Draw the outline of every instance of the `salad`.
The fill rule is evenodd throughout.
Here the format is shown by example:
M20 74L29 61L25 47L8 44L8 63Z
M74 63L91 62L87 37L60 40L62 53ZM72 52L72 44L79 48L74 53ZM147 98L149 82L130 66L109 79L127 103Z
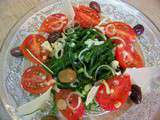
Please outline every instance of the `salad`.
M58 13L50 15L44 20L36 34L31 34L27 36L21 45L11 50L11 55L15 57L24 57L34 64L25 70L21 78L20 86L24 90L32 95L41 95L51 89L51 93L53 104L51 112L46 116L42 117L42 120L56 119L55 115L58 111L68 120L80 120L86 112L97 111L99 107L107 111L116 111L120 109L129 97L137 104L141 103L142 97L141 89L138 85L133 84L130 75L125 73L125 69L130 68L139 68L145 65L141 51L138 45L138 38L144 31L144 26L139 24L132 28L131 26L126 23L119 21L113 21L106 16L104 16L98 3L92 0L88 6L82 5L73 6L75 14L73 25L68 25L69 21L66 15L62 13Z

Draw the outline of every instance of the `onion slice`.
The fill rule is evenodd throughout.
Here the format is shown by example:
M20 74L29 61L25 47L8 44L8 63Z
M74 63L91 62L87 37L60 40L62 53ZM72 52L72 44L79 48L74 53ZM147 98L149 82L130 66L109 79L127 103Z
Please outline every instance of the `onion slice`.
M105 27L105 31L107 34L114 35L116 34L116 28L114 24L110 24ZM109 29L111 28L113 28L111 32Z
M76 92L71 92L68 96L66 100L67 104L70 109L74 111L78 109L80 106L82 101L80 95ZM72 107L69 102L69 99L73 94L78 95L78 103L76 107Z
M111 71L114 77L115 74L116 76L116 72L111 66L107 65L102 65L98 67L95 73L95 80L97 77L97 73L98 75L99 70L103 68L103 69L107 69L111 70Z
M99 86L93 86L89 92L87 96L86 105L86 106L90 104L88 103L91 103L94 98L95 97L97 92L99 88Z
M126 45L126 44L125 40L120 37L116 36L112 37L109 39L116 40L120 40L125 47Z
M109 96L111 93L111 91L108 84L104 79L103 82L103 83L106 89L106 92Z

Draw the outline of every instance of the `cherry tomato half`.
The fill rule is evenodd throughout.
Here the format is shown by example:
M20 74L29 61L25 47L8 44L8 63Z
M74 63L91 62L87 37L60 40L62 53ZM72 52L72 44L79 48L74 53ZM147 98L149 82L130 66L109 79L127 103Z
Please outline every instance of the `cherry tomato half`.
M64 30L68 23L68 19L66 15L62 14L58 13L60 14L53 14L47 17L43 22L39 30L39 32L45 32L51 34L49 33L58 32L62 32Z
M80 120L78 119L82 118L83 115L85 111L84 105L82 101L81 99L81 102L78 108L74 110L69 107L66 100L66 99L70 100L68 101L70 105L70 106L74 107L73 108L77 106L78 102L78 97L81 97L77 94L71 94L73 95L69 96L72 92L73 93L73 91L68 89L62 89L58 94L57 92L55 98L57 103L59 99L60 100L64 100L65 101L67 105L66 109L62 110L60 110L62 114L66 117L67 120Z
M25 72L23 73L21 82L22 88L29 92L29 93L34 94L38 94L46 92L54 83L54 80L53 80L51 75L46 72L46 70L45 70L40 66L33 66L25 70Z
M19 48L21 52L22 52L24 56L32 62L36 64L41 64L26 50L29 50L36 58L42 62L45 62L49 54L49 51L46 50L41 47L41 44L45 42L46 40L47 39L42 36L38 34L33 34L35 35L30 35L24 40L22 44Z
M99 89L96 95L96 100L103 109L110 111L116 110L120 108L127 100L129 95L129 93L131 90L131 83L130 76L128 75L119 75L121 76L116 76L110 79L105 81L108 85L110 90L110 93L108 93L106 92L106 88L104 84L100 85Z
M99 24L100 22L100 16L97 11L87 6L81 5L74 7L75 15L75 23L79 24L80 26L84 28L88 28L93 27Z
M126 23L120 22L111 22L109 23L105 25L104 24L105 33L109 38L113 38L111 37L117 38L115 42L117 43L118 42L123 43L122 40L127 44L128 44L132 43L136 41L136 34L132 27Z
M139 68L144 67L144 63L143 59L136 50L135 51L132 45L130 46L125 47L121 45L118 45L115 51L115 56L117 61L119 61L121 67L125 69L126 68L132 68L134 67Z

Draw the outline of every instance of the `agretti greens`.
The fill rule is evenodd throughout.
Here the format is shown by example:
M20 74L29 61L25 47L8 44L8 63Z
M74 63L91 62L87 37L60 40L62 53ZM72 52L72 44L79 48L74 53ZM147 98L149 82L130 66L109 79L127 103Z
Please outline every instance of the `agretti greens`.
M99 67L104 65L106 65L110 66L112 61L116 59L114 55L113 50L115 46L112 42L112 40L106 38L104 34L95 29L89 28L91 29L83 29L79 27L74 27L76 28L70 28L65 32L66 40L65 38L66 44L65 42L64 52L63 56L59 59L58 59L54 57L49 60L46 64L53 72L56 77L60 71L67 68L71 68L75 70L77 74L77 80L73 83L68 84L64 83L62 84L58 79L57 86L60 88L64 88L76 90L80 92L84 89L84 86L88 84L92 84L92 85L97 81L103 79L105 79L111 76L112 76L112 72L109 68L103 67ZM100 68L102 69L97 69Z

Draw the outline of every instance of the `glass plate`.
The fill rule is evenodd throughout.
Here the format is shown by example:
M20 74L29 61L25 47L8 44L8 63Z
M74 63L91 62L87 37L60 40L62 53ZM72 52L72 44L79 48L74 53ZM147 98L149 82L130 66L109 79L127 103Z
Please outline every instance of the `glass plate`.
M27 60L20 58L15 58L10 55L10 49L20 45L26 36L32 33L36 33L37 30L44 19L49 15L55 13L60 12L60 10L63 6L63 4L57 0L46 0L45 2L41 3L35 8L30 11L11 29L3 46L1 57L1 66L2 72L0 73L1 77L0 84L0 88L1 98L4 106L12 119L16 120L21 118L16 115L15 110L17 107L33 99L29 94L22 90L19 83L23 72L27 65ZM139 42L141 46L143 53L145 57L146 66L156 66L160 65L160 33L155 25L143 14L135 8L128 4L117 0L95 0L101 4L102 10L104 14L114 20L122 21L126 22L132 26L134 26L139 23L145 26L145 31L143 35L139 38ZM157 82L155 82L154 89L155 89L154 94L144 95L144 100L141 105L134 106L130 108L120 117L116 117L117 119L124 120L135 120L136 118L139 120L149 120L154 112L160 105L157 101L160 101L159 93L157 89ZM107 112L99 110L101 111L97 113L93 112L88 114L92 120L94 116L99 116L96 118L100 118L100 115L104 114ZM73 4L81 3L82 4L88 4L89 0L72 0ZM151 108L153 101L154 103L154 109ZM39 117L34 117L37 118Z

